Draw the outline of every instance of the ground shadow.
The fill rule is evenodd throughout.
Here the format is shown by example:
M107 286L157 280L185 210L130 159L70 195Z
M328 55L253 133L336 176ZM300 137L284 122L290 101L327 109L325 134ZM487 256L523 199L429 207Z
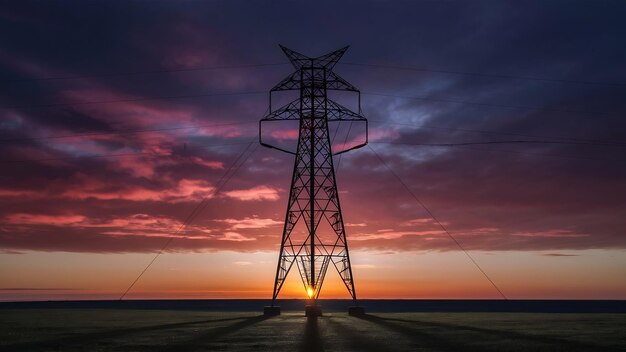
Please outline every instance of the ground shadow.
M246 317L237 317L231 318L205 320L155 325L133 328L123 328L99 332L78 334L79 335L64 336L56 338L39 341L31 341L22 343L12 344L5 346L9 351L35 351L51 349L62 350L68 346L84 346L93 344L96 341L104 339L117 338L135 334L172 329L193 325L239 320L246 319Z
M383 343L379 339L375 339L369 336L343 324L330 318L328 321L334 331L338 333L341 337L341 343L346 345L350 350L356 351L371 352L394 351L394 347L388 344Z
M612 347L599 346L577 341L569 340L557 337L538 334L526 334L515 331L507 330L480 328L480 327L454 324L437 322L413 320L394 318L385 318L377 317L375 318L384 321L406 323L422 326L435 327L451 330L458 330L467 331L500 338L508 340L519 340L539 343L556 347L569 351L583 351L598 350L613 351Z
M211 343L225 336L268 319L268 317L263 315L240 319L242 321L230 325L216 328L210 330L182 343L164 346L150 348L151 351L191 351L207 347L207 344Z
M417 330L398 324L393 323L377 316L366 314L367 315L356 316L360 319L368 321L381 327L399 334L405 337L416 345L422 348L428 348L437 351L458 351L461 346L464 351L477 351L483 349L477 349L470 346L459 344L449 340L449 339L440 337Z
M434 338L431 334L429 339L422 341L426 334L402 324L407 324L423 328L438 328L450 332L460 332L462 331L480 334L474 341L484 341L484 339L491 339L496 338L504 340L524 342L524 341L542 344L544 348L555 348L559 350L576 351L602 350L609 351L616 350L609 347L601 346L549 336L534 334L526 334L510 330L492 329L437 322L428 322L395 318L384 318L373 315L366 315L361 318L395 331L415 339L419 336L419 340L428 344L434 346L441 342L441 338ZM438 347L438 349L445 350L451 350L458 349L459 345L450 345L450 339L443 340L445 344ZM464 345L463 350L483 350L489 347L481 346L470 346Z
M305 325L304 334L300 345L299 352L320 352L324 351L323 345L320 334L319 330L318 321L318 317L308 317Z

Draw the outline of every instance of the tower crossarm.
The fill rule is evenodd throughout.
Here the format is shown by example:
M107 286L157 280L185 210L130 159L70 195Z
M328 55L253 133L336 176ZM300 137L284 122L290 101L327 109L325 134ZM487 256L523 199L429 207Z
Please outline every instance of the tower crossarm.
M364 116L349 109L332 100L327 99L327 116L329 121L361 121L365 122L367 120Z
M359 89L354 86L345 80L336 73L331 71L327 75L327 90L336 90L345 91L360 92Z

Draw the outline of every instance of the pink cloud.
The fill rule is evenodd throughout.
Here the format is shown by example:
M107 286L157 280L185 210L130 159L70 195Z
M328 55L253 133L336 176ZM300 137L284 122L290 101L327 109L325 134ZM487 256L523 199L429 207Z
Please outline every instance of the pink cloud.
M149 178L154 176L155 172L156 162L154 161L152 156L128 156L130 157L119 158L111 162L109 168L113 170L127 170L134 177L142 177Z
M83 215L75 214L54 215L40 214L14 213L4 217L3 222L10 225L33 226L50 226L61 227L69 229L104 229L96 233L103 235L116 236L170 237L175 235L176 238L195 239L213 239L217 236L209 235L213 230L202 226L192 225L187 226L179 233L176 232L181 228L181 222L171 218L160 216L152 216L145 214L136 214L126 217L105 219L89 218Z
M212 169L223 169L224 167L224 163L219 161L211 161L195 156L197 157L192 157L192 161L196 164L200 165L205 166Z
M82 223L86 220L86 217L82 215L73 215L71 214L61 215L31 214L25 213L16 213L5 216L3 220L5 223L17 225L39 225L62 226L70 226Z
M90 180L79 188L70 189L62 193L64 197L76 199L120 200L137 201L162 201L174 203L180 202L195 201L208 197L212 197L215 188L205 181L201 180L191 180L183 179L169 188L163 189L150 189L139 187L125 188L114 191L106 189L108 185L94 180Z
M185 130L187 135L191 134L198 137L210 137L217 136L225 138L233 138L241 136L245 134L251 130L243 129L241 125L225 122L222 124L213 124L210 126L200 126L191 130Z
M444 232L440 230L441 231L392 231L387 229L385 230L381 230L377 233L365 233L357 234L350 236L350 240L358 241L377 240L388 240L401 238L407 236L438 236L444 234Z
M243 219L230 219L216 220L219 222L223 222L231 226L229 227L234 230L239 229L252 229L265 228L273 226L283 225L284 223L281 221L276 221L272 219L267 218L267 219L255 217L247 217Z
M223 194L228 197L244 201L251 201L266 200L275 201L279 199L278 190L274 188L268 186L262 185L263 186L258 186L248 189L228 191Z
M368 132L369 141L373 142L381 140L386 141L392 140L400 138L401 134L399 130L392 128L388 128L376 127L374 128L370 128ZM356 140L359 141L364 140L364 134L363 136L359 136Z
M73 108L105 121L122 123L127 126L155 126L155 124L172 123L177 125L194 121L192 110L181 108L168 108L161 106L152 106L148 104L156 105L154 101L124 101L131 100L138 97L126 96L115 92L100 88L74 90L74 89L65 90L62 94L68 103L94 102L115 101L115 103L107 104L84 104L86 105L77 104Z
M348 227L364 227L369 226L365 223L345 223L345 226Z
M180 225L180 222L170 218L162 217L156 217L145 214L134 214L127 217L108 219L110 220L90 220L90 222L78 224L85 227L104 227L108 228L112 227L116 227L133 230L151 230L157 228L162 229L169 228L173 228Z
M253 238L247 237L239 233L235 232L225 232L222 236L217 238L218 240L225 241L243 242L248 241L255 241L256 239L257 238Z
M420 225L429 224L433 222L432 218L415 218L417 219L413 219L400 223L399 226L407 227L411 226L415 226Z
M284 129L280 130L275 130L270 133L270 136L278 140L294 140L298 139L299 135L299 130L297 129Z
M78 214L64 214L58 215L40 214L18 213L5 215L4 222L11 224L32 225L66 226L84 228L109 228L118 227L133 230L139 230L172 227L180 222L169 218L159 217L155 217L145 214L135 214L127 217L107 219L103 219L88 218L87 216Z
M565 238L572 237L587 237L587 234L576 233L568 230L548 230L550 231L528 232L517 232L512 234L512 236L529 237L549 237L547 238L554 237L558 238L561 237Z
M26 190L20 190L4 189L0 189L0 197L24 197L33 198L43 195L39 192L32 191Z

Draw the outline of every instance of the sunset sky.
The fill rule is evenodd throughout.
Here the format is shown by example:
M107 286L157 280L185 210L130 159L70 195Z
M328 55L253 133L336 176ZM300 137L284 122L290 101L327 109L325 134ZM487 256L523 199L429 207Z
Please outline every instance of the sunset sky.
M370 144L451 233L510 299L626 299L626 20L626 7L619 1L553 0L519 1L342 1L326 2L238 0L22 1L1 4L0 16L0 300L117 299L205 197L207 206L171 242L126 298L271 298L294 156L257 146L258 121L268 108L267 91L293 71L278 43L313 57L351 45L334 70L361 90L363 114L370 120ZM359 298L500 298L497 291L367 147L343 155L336 173ZM337 274L329 270L320 298L349 298ZM471 145L451 147L414 145L512 140L547 141L552 143ZM297 272L293 270L280 298L305 297ZM270 136L287 145L298 137L292 130L281 130ZM231 178L223 176L236 161L244 161Z

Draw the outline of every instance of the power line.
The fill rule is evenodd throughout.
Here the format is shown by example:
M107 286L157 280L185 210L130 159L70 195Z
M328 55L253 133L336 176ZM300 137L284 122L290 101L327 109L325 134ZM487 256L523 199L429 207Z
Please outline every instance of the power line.
M136 134L167 131L209 127L215 127L246 124L253 123L258 123L255 121L247 121L245 122L239 122L199 125L195 125L176 127L152 129L144 129L98 132L89 132L78 134L74 134L51 136L31 137L4 139L0 139L0 143L6 142L25 141L33 140L56 139L76 138L109 135L115 135Z
M265 67L286 65L289 63L262 63L258 64L229 65L223 66L198 67L174 69L170 69L138 71L116 72L96 74L76 75L61 76L41 77L18 79L0 81L0 83L16 83L42 81L54 81L73 80L89 78L105 78L120 77L144 75L171 73L205 71L229 69Z
M369 142L374 144L378 143L385 144L406 145L423 146L446 147L481 145L514 144L548 144L571 145L590 145L599 146L622 147L626 147L626 145L617 145L609 143L583 142L558 141L542 140L501 140L499 141L485 141L467 142L445 143L427 143L405 142L385 142L383 141Z
M4 139L0 139L0 143L22 141L53 139L65 139L87 137L110 135L118 135L137 134L180 130L210 127L216 127L257 123L256 121L246 121L242 122L223 123L213 124L205 124L184 126L152 129L137 129L100 132L90 132L75 134L16 138ZM457 131L493 135L499 135L516 136L534 138L548 138L565 141L574 141L582 143L562 143L558 141L528 141L532 143L548 143L571 144L582 144L612 146L626 146L624 142L605 141L590 139L583 139L567 137L522 134L469 129L463 129L455 128L392 122L383 120L369 119L369 121L387 124L420 128ZM408 143L407 143L402 144L417 145L450 146L447 144ZM338 131L338 125L333 137L334 140ZM483 142L478 142L470 144L490 144ZM512 143L516 141L508 141L505 143ZM382 142L371 142L374 143L384 143ZM460 145L456 142L455 145Z
M84 156L60 157L56 157L36 159L7 160L0 161L0 164L15 164L33 162L38 162L55 161L71 159L86 158L98 158L121 157L131 156L150 155L155 155L153 156L160 155L152 152L133 152L131 153L108 154L92 155Z
M415 194L408 186L399 176L369 144L368 146L377 157L382 164L392 173L399 182L416 201L429 215L439 226L454 242L465 254L471 261L475 266L491 284L503 298L504 300L508 300L507 296L505 295L495 283L480 266L469 253L460 243L434 215L431 211Z
M575 80L571 80L552 78L530 76L526 76L502 74L496 74L472 72L463 71L447 70L429 68L410 66L376 64L359 63L353 63L343 62L338 65L344 65L366 67L400 70L404 70L424 72L449 74L470 76L490 78L498 78L524 80L568 84L595 85L599 85L617 87L626 87L626 83L620 82L607 82Z
M57 103L9 106L0 106L0 109L13 110L50 108L72 106L76 106L106 104L130 102L167 100L186 99L205 97L246 95L267 94L267 92L259 91L249 91L247 92L202 93L196 94L166 96L146 97L123 99L117 99L68 103ZM594 116L600 115L614 117L622 117L617 113L568 109L557 109L540 107L486 103L474 102L450 99L428 97L426 96L406 96L382 93L370 92L362 92L361 94L365 95L415 100L419 100L468 105L478 107L495 108L499 108L548 112L569 113L574 114Z
M478 145L517 144L547 144L570 145L587 145L616 147L624 147L624 145L610 143L592 142L575 142L561 141L539 140L504 140L500 141L483 141L469 142L447 143L429 143L382 141L369 142L375 144L399 145L418 146L441 147L458 147ZM152 152L130 152L128 153L117 153L107 154L55 157L35 159L0 160L0 164L15 164L33 162L39 162L54 161L74 159L99 158L104 158L134 156L148 155L153 156L167 156L170 154L160 154ZM590 160L613 161L626 161L618 159L591 158L581 157L552 155L540 153L533 153L513 151L491 150L467 148L473 150L503 152L521 154L528 154L570 159L570 158ZM125 133L140 133L158 131L193 128L191 127L179 127L167 129L130 131ZM32 139L59 138L67 138L79 136L83 136L100 135L98 134L85 134L81 135L73 135L42 137ZM238 145L245 144L245 142L235 142L231 143L205 145L204 147L212 147ZM347 142L352 125L350 127L343 143L344 149ZM338 160L337 166L339 166L341 159L341 154ZM1 143L9 140L0 140ZM200 125L192 127L199 127Z
M387 97L404 99L415 100L420 100L441 102L467 105L492 108L500 108L522 110L530 110L546 112L568 113L593 116L601 115L615 117L624 117L621 114L597 111L590 111L571 109L558 109L539 107L516 105L511 105L487 103L473 102L450 99L436 98L421 96L405 96L381 93L365 92L360 93L364 95Z
M466 132L494 135L500 135L519 136L533 138L552 138L560 141L549 140L537 141L511 141L489 142L453 143L419 143L397 142L386 142L378 141L373 143L399 144L429 146L453 146L466 145L489 144L520 143L566 144L570 144L610 146L626 146L626 143L619 142L561 137L533 135L479 130L429 126L403 123L398 123L373 119L369 121L404 126L410 126L420 128L448 130ZM215 127L256 123L256 121L246 121L242 122L194 125L154 129L145 129L99 132L91 132L76 134L49 136L0 139L0 143L8 142L53 139L63 139L110 135L116 135L137 134L189 129L209 127ZM47 159L37 160L36 158L22 161L10 161L13 162L36 161L47 161ZM337 134L339 127L338 125L333 137L333 141ZM344 147L347 142L348 134L344 143ZM562 142L562 141L576 141L574 142ZM102 156L115 156L108 154Z
M208 71L217 70L247 68L267 67L288 65L290 63L284 62L278 62L274 63L245 64L237 65L209 66L192 67L188 68L144 70L136 71L128 71L75 75L39 77L2 80L0 83L14 83L44 81L55 81L72 80L90 78L104 78L148 75L187 72ZM605 82L581 80L572 80L544 77L503 74L497 74L451 70L401 65L378 64L349 62L337 63L348 66L411 71L434 73L460 75L491 78L510 79L525 80L567 84L597 85L621 87L626 86L626 83L620 82Z
M391 142L377 141L368 143L375 144L400 145L417 146L446 147L451 147L462 148L465 146L477 145L500 144L530 143L545 144L543 143L554 144L566 144L599 145L591 143L573 143L549 141L499 141L475 142L453 143L421 143L399 142ZM55 157L35 159L0 160L0 164L20 164L34 162L41 162L67 160L76 159L107 158L112 158L134 156L170 156L170 154L162 154L151 152L131 152L127 153L118 153L93 155L75 156ZM565 156L540 153L523 152L507 150L493 150L470 148L463 148L468 150L508 153L526 155L535 155L558 158L588 160L625 162L626 159L617 159L597 158L574 156ZM206 145L202 146L208 148L213 147L228 146L246 144L246 142L235 142L231 143ZM338 171L342 155L339 155L336 169ZM348 136L344 142L344 149L347 142Z
M119 298L121 302L139 280L165 250L181 231L185 229L193 220L206 206L208 199L211 194L206 194L187 217L183 223L179 227L176 232L169 237L165 243L148 264L133 281ZM241 163L237 164L250 147L255 142L256 136L247 146L244 150L231 165L217 182L215 190L212 195L218 194L239 169L257 149L258 145L245 157ZM231 174L230 172L234 168L234 170ZM226 176L230 173L230 176ZM224 181L220 184L223 179Z
M140 273L120 297L119 300L122 300L134 286L138 281L175 238L193 219L200 212L206 207L209 194L207 194L200 201L173 235L170 236L162 248L156 254L144 269ZM247 157L237 166L236 166L239 161L255 141L257 137L256 137L251 140L243 151L239 155L216 183L216 187L213 195L218 194L226 184L255 151L258 147L258 144ZM228 176L230 171L235 168L233 172ZM264 116L268 110L263 114Z
M441 147L449 147L465 149L476 151L480 151L500 153L538 156L565 159L591 160L596 161L624 162L626 162L626 159L615 159L599 158L576 156L571 156L548 154L542 153L528 152L524 152L509 150L503 150L499 149L495 150L491 149L474 148L466 146L460 145L449 144L447 145L431 145L430 146ZM373 144L380 143L393 145L396 143L374 142L368 142ZM418 146L422 144L413 144ZM478 144L485 144L483 143L475 143ZM430 145L424 144L428 147Z
M34 105L10 106L0 106L0 109L4 109L11 110L16 109L49 108L69 106L94 105L103 104L144 101L159 100L183 99L204 97L225 96L250 95L261 94L267 94L267 92L256 91L251 91L249 92L235 92L213 93L194 94L169 96L135 98L125 99L117 99L68 103L55 103Z
M352 128L353 124L354 121L350 121L348 130L345 137L343 144L342 150L345 150ZM335 168L335 173L337 173L340 167L343 154L340 154L338 157L337 164Z
M610 141L606 141L594 139L586 139L567 137L540 135L535 135L515 133L501 132L481 130L456 128L426 125L403 123L374 119L368 119L369 121L374 122L394 125L415 127L416 128L422 128L440 130L444 130L474 133L492 135L499 135L532 138L546 138L558 140L569 141L592 142L621 146L625 146L626 142Z
M55 157L36 159L29 159L7 160L0 160L0 164L16 164L34 162L59 161L60 160L78 159L101 158L113 158L117 157L138 156L144 155L155 156L170 156L170 154L162 154L151 152L131 152L127 153L119 153L105 154L91 155L77 156ZM205 147L213 147L224 146L239 145L247 143L245 142L233 142L235 143L222 144L208 145L203 146Z

